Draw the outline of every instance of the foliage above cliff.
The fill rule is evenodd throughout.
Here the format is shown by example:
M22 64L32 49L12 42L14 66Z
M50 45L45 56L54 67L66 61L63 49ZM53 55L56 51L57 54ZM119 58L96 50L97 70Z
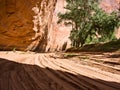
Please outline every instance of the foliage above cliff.
M72 46L79 47L79 46L83 46L88 40L88 38L90 42L91 41L95 39L100 40L98 41L112 40L114 37L114 31L117 26L119 26L120 18L118 17L116 12L109 13L109 14L105 12L100 8L99 8L98 4L99 4L98 0L94 1L96 0L66 0L67 2L67 4L65 8L66 10L67 8L67 12L62 14L63 13L58 13L59 19L58 23L61 23L63 20L65 25L72 25L72 29L71 31L70 38L72 42Z

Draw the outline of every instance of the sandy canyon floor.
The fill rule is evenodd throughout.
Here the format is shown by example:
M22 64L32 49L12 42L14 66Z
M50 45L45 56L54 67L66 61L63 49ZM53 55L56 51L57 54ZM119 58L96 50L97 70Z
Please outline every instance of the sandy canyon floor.
M77 56L71 58L67 57L62 57L68 55L68 53L42 53L22 52L17 52L19 51L13 52L2 52L1 50L0 55L0 90L120 90L120 54L118 53L89 53L85 52L79 53L73 53Z

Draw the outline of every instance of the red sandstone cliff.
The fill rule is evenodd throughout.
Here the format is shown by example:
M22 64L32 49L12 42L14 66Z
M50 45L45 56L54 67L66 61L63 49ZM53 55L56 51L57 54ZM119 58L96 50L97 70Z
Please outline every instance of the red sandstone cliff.
M65 13L63 12L67 11L63 8L66 6L66 1L64 0L58 0L56 4L55 10L53 14L53 17L51 26L49 30L48 39L48 44L46 50L55 51L55 50L58 51L63 49L64 51L64 49L69 47L70 45L69 34L70 36L71 27L68 27L63 24L64 23L58 24L57 25L58 17L59 16L57 16L59 12Z
M113 11L120 10L120 0L102 0L102 1L100 5L105 11L109 13ZM116 29L115 33L117 38L119 39L120 37L120 27L117 29Z
M44 51L47 44L47 38L48 30L50 26L53 14L54 8L55 8L56 0L0 0L0 50L13 50L11 49L16 48L18 50L24 50L26 49L31 50L35 50L35 49L39 50ZM44 36L43 34L41 34L39 39L33 40L30 39L35 36L35 33L32 28L33 28L33 24L32 19L33 21L34 12L32 10L33 7L35 7L37 2L38 2L40 10L40 11L44 12L42 14L42 24L41 28L44 32ZM41 29L39 32L40 33ZM43 4L45 5L42 5Z
M101 7L107 12L111 12L119 9L120 7L120 0L102 0L100 4Z
M70 32L71 28L69 27L65 27L64 24L57 24L58 16L57 18L57 13L60 12L65 12L65 10L63 7L66 5L65 0L0 0L0 50L12 50L15 48L18 50L29 50L42 52L43 51L47 51L51 50L52 51L57 50L61 50L65 48L70 46L70 40L68 39ZM105 11L110 12L113 10L115 10L120 7L119 6L120 0L103 0L101 4L101 6ZM43 13L39 16L41 17L40 24L38 27L39 29L37 32L33 31L34 24L33 23L33 17L35 14L32 10L32 8L36 6L37 3L40 10ZM120 37L120 29L116 31L117 33L116 35L119 39Z

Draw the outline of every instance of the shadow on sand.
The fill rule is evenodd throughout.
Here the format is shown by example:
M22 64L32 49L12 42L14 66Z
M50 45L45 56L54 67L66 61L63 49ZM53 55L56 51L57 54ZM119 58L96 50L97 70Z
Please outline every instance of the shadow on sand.
M50 68L43 68L36 65L31 65L18 63L8 60L0 58L0 90L120 90L120 83L113 82L96 79L91 78L81 75L76 75L66 72L65 72L58 70L54 70Z

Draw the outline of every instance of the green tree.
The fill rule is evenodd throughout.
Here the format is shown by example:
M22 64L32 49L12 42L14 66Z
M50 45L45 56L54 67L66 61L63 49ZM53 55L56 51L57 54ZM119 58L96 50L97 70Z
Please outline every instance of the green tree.
M72 27L71 33L70 35L70 39L72 42L72 46L78 47L80 46L82 47L85 43L88 37L92 40L94 37L92 36L96 36L97 38L97 33L98 34L102 36L99 38L111 39L111 37L113 34L115 27L118 26L118 23L120 20L117 16L118 15L114 12L110 14L105 13L103 10L98 7L99 2L97 1L99 0L66 0L67 2L67 4L65 8L66 9L68 10L63 14L61 13L58 14L59 18L58 24L59 23L61 23L63 21L65 25L71 25Z

